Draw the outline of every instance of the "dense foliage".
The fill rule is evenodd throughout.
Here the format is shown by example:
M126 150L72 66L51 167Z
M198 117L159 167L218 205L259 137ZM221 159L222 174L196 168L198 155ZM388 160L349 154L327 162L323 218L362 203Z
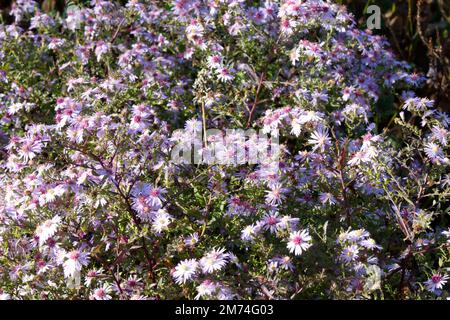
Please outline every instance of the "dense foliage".
M358 29L345 7L323 0L254 1L234 0L178 0L171 2L132 0L125 4L96 0L85 6L72 5L61 15L44 14L33 0L17 0L11 11L15 22L0 25L0 124L5 145L0 174L4 199L0 206L0 292L3 298L24 299L174 299L415 298L447 298L446 282L450 264L448 123L448 115L433 108L433 101L413 93L426 79L412 71L407 63L397 60L384 38ZM211 145L222 139L221 133L194 139L192 134L209 128L222 130L254 128L279 139L280 143L261 164L208 162ZM236 157L235 144L248 151L265 147L252 138L242 141L229 136L218 152L225 158ZM180 145L195 145L205 160L201 163L173 162L173 147ZM378 127L378 106L387 99L403 104L384 128Z

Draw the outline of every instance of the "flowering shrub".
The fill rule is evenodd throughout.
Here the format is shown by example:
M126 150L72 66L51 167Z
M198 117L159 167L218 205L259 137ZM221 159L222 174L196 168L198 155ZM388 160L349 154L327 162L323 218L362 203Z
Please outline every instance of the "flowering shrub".
M433 108L433 101L416 96L412 90L426 80L394 57L384 39L358 29L344 7L321 0L297 0L254 2L239 0L176 0L171 3L131 0L124 6L110 1L94 0L89 4L69 7L63 15L43 14L33 0L18 0L11 11L15 22L0 25L0 121L5 143L1 159L1 188L4 195L0 209L0 292L3 298L24 299L179 299L408 298L445 298L450 262L448 144L450 117ZM198 163L175 162L172 151L178 144L196 145L201 157L220 134L193 139L191 133L209 128L221 130L254 128L279 139L279 148L267 153L267 161L258 164L209 162L206 156ZM401 105L386 128L377 125L377 109L382 99L395 99ZM265 148L251 139L237 143L241 152ZM226 157L235 158L237 150L225 145L220 151Z

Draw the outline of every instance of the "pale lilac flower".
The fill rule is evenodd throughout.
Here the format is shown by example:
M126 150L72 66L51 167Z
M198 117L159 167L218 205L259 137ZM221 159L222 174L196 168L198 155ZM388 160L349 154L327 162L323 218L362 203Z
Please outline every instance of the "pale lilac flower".
M426 144L424 149L425 153L429 159L433 162L434 162L438 161L444 157L444 154L442 148L438 145L435 143L431 142Z
M352 245L345 247L343 251L340 256L340 259L347 263L353 262L354 261L358 258L359 250L357 246L355 245Z
M276 257L271 260L276 264L277 268L278 267L285 270L294 271L295 268L292 262L292 258L288 256L285 256L281 257Z
M323 113L310 110L308 111L301 112L299 116L298 117L298 122L301 124L309 123L313 123L317 122L322 121L323 117ZM323 129L325 128L321 127L319 127Z
M289 19L283 19L281 22L281 30L283 34L288 35L292 34L294 30L294 29L297 25L297 23L295 20Z
M100 62L102 58L102 56L106 54L109 50L109 46L106 42L102 41L97 42L95 52L95 53L97 60L97 62Z
M447 236L447 243L450 243L450 227L448 230L444 231L442 231L442 233L446 238Z
M287 188L283 188L281 184L277 183L276 183L271 186L271 190L266 191L266 198L265 196L266 203L273 205L280 205L285 198L284 192L285 193L289 191Z
M249 241L253 240L257 233L257 228L256 226L252 224L253 225L249 225L242 229L241 234L241 239L244 241Z
M362 240L366 239L371 236L370 235L369 232L364 229L356 229L358 230L353 230L348 232L346 235L346 240L352 242L362 241Z
M27 135L27 136L23 138L20 140L21 144L21 145L18 151L19 158L26 162L33 159L34 157L42 151L43 147L43 145L40 140L31 135Z
M269 230L271 234L272 233L276 233L278 231L279 227L280 218L278 216L278 212L272 212L270 213L266 213L263 218L264 228L264 230Z
M433 139L438 140L441 145L443 146L447 146L447 140L449 136L449 132L444 128L436 126L433 126L432 131L432 135Z
M328 129L322 126L319 126L311 135L310 139L308 141L309 144L313 145L313 147L312 151L314 151L318 149L322 152L324 152L327 147L331 145L331 141L328 135Z
M362 240L360 243L361 246L365 247L365 248L370 250L377 249L381 249L381 246L377 245L374 239L369 238L369 239Z
M327 193L321 192L319 196L319 198L322 204L326 204L327 203L331 205L336 204L336 200L334 196L330 193Z
M158 187L154 186L156 187L149 187L148 194L148 203L153 206L162 206L163 202L161 201L165 201L164 194L168 193L167 192L167 190L163 188Z
M190 247L194 247L196 245L199 240L199 236L197 232L190 234L189 236L185 237L184 242L186 246Z
M436 273L432 275L432 277L425 282L426 288L429 292L439 295L440 295L444 286L450 278L448 275L441 275L440 273Z

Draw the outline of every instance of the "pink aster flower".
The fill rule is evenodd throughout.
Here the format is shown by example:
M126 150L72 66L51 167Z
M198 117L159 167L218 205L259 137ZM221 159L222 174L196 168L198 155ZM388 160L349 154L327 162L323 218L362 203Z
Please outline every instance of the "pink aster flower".
M277 212L274 212L270 213L266 213L264 217L263 216L264 230L269 230L271 234L272 233L276 233L278 230L280 226L279 225L280 219Z
M289 241L288 242L287 247L289 250L289 252L293 253L296 255L301 255L303 251L305 251L310 248L312 244L311 243L312 238L309 234L308 230L300 230L298 231L292 232L289 237Z
M26 135L25 137L20 140L21 144L18 150L18 154L20 159L23 159L24 162L29 162L27 161L31 160L38 154L42 151L43 147L43 145L40 140L35 137L32 135Z
M112 298L110 294L111 292L111 286L108 284L106 283L101 286L95 289L94 290L92 296L91 294L91 299L96 300L111 300L111 298Z
M234 77L233 75L234 71L234 69L232 69L225 67L220 67L222 68L218 68L216 72L217 72L218 79L222 82L227 82L231 81Z
M447 283L447 281L450 277L447 275L441 275L440 273L436 273L432 275L432 277L425 282L426 288L428 291L438 295L440 295L442 291L443 286Z
M163 188L158 187L154 186L156 187L149 187L148 190L148 203L153 206L162 206L162 201L165 201L164 194L167 193L167 190Z
M208 65L210 68L217 69L221 67L222 63L222 58L221 56L216 54L217 55L213 55L208 58Z
M65 255L65 260L63 264L64 272L65 277L70 278L74 277L77 274L79 274L83 266L87 266L89 263L90 258L88 253L80 251L81 250L75 250L71 251Z
M277 205L281 204L285 197L284 193L288 192L290 190L286 188L283 188L281 184L277 183L276 183L272 185L271 190L266 191L266 198L265 196L266 203L273 205Z

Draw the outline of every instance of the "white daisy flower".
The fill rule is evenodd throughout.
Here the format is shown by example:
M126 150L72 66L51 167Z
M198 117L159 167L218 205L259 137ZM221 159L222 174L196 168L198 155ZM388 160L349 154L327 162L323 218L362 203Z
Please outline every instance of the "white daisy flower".
M198 268L199 264L198 263L195 259L186 259L182 261L175 267L175 271L173 274L174 279L175 277L175 282L178 284L183 284L190 280L196 275Z
M42 224L37 227L35 234L38 236L39 240L39 246L41 246L45 244L45 242L55 234L59 225L61 221L61 218L57 215L51 219L47 220Z
M215 271L221 270L226 264L228 262L229 254L225 253L225 249L223 248L221 249L213 249L211 252L207 253L204 257L200 259L200 266L202 269L203 273L211 273Z
M310 247L312 246L311 242L312 238L309 234L308 230L303 230L299 231L296 231L290 234L289 241L287 245L287 247L291 253L293 253L296 255L301 255L303 251L305 251Z

